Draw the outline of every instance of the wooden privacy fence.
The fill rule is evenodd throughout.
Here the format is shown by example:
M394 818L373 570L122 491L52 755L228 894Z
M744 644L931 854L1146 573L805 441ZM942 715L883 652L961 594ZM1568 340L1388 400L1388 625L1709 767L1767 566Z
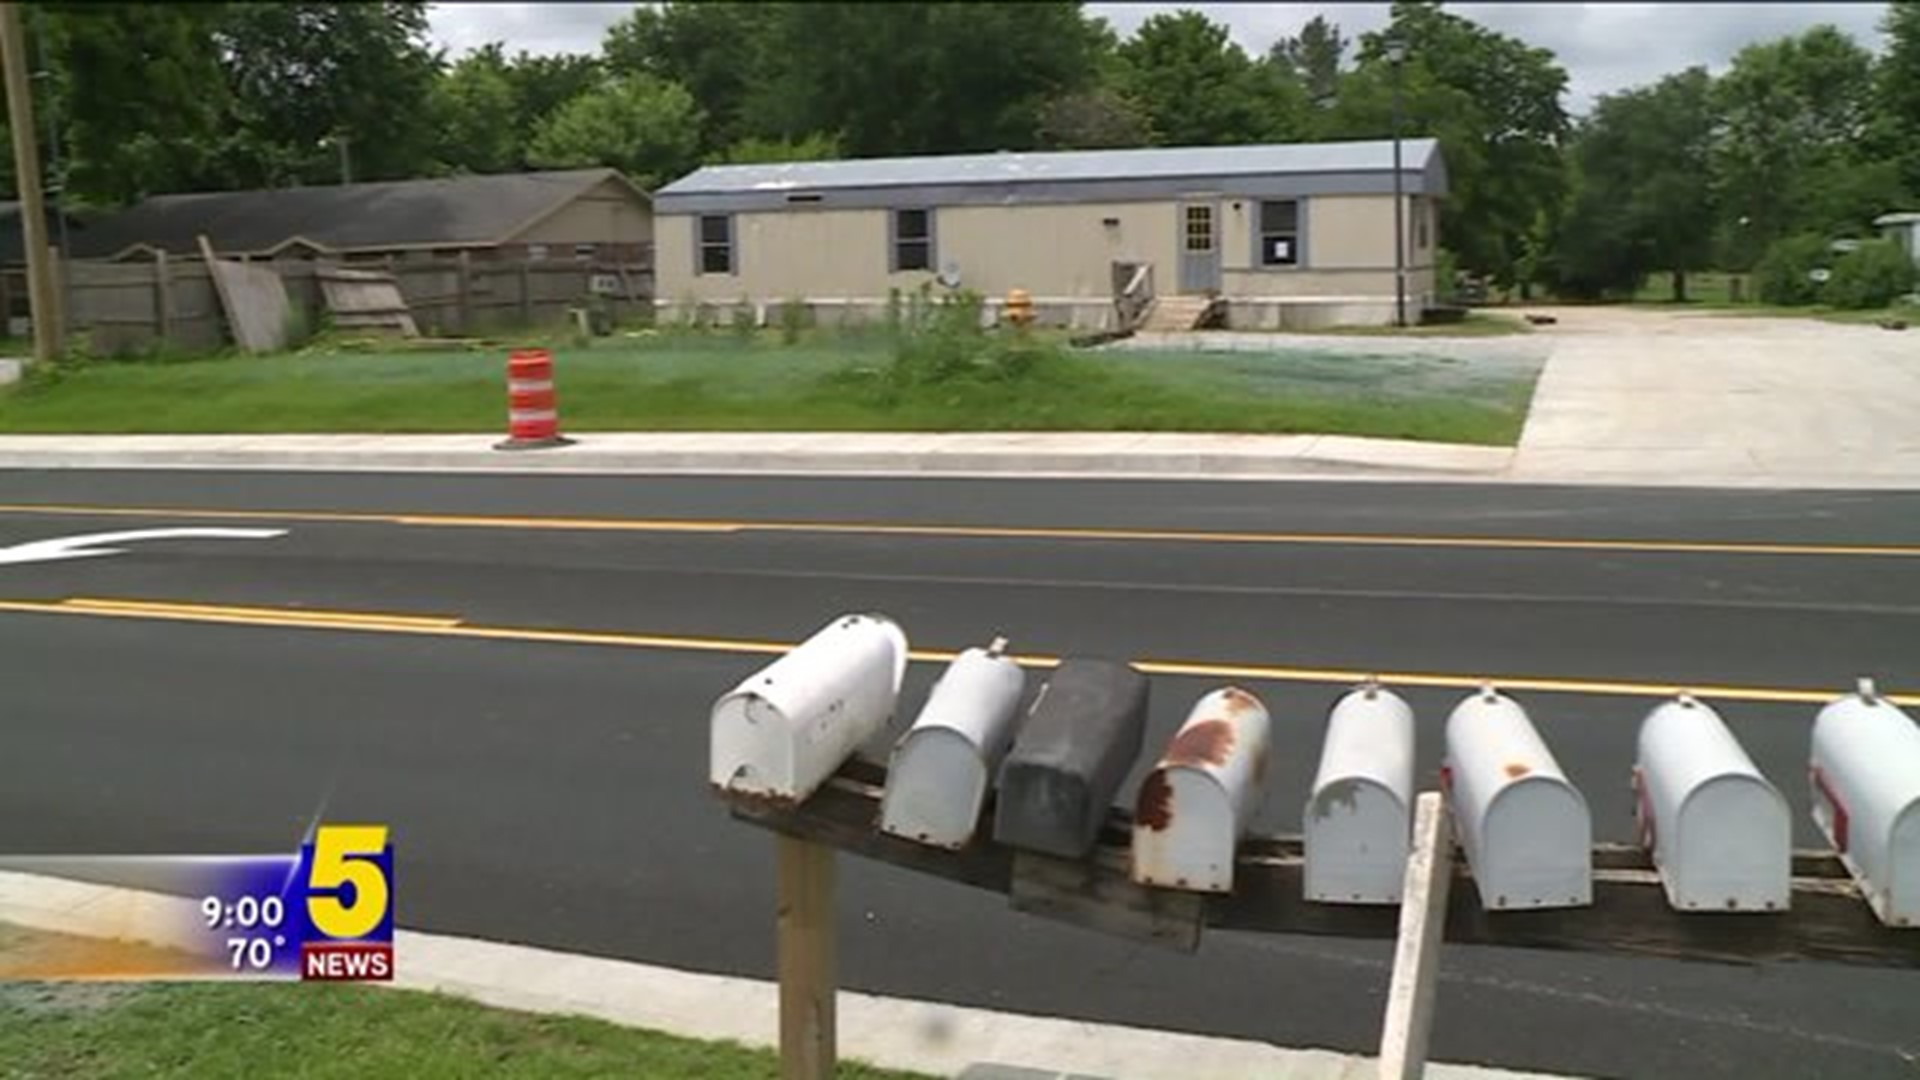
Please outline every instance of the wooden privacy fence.
M503 328L562 323L569 308L602 303L615 320L636 317L652 311L653 277L650 260L634 263L456 258L331 261L289 260L253 263L273 268L282 278L296 319L309 331L320 329L326 309L321 277L332 268L391 271L422 334L433 336L469 336ZM61 285L68 333L84 332L94 353L116 355L161 346L187 352L210 351L230 340L225 321L206 263L197 258L167 258L144 262L76 261L64 264ZM27 313L24 270L10 268L0 272L0 306L17 330Z

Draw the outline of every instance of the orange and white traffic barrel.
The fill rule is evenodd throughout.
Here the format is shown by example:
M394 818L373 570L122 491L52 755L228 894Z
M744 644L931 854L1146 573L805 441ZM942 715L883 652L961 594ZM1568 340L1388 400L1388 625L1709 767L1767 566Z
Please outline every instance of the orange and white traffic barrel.
M496 449L528 449L566 445L573 441L558 434L558 415L551 354L545 349L523 349L510 352L508 361L509 437L496 445Z

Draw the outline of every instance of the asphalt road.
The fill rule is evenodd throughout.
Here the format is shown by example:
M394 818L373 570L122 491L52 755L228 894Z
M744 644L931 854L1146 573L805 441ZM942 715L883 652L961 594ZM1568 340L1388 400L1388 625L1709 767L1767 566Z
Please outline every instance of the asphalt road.
M901 620L917 647L958 648L1004 632L1020 651L1310 669L1837 690L1864 673L1899 691L1920 684L1920 496L1334 484L16 472L0 474L0 547L78 533L200 525L285 527L277 540L145 540L104 558L1 566L0 687L0 851L22 853L287 850L316 811L395 827L402 924L705 970L769 976L772 958L772 841L730 819L704 788L706 707L764 660L727 643L796 640L841 611L880 610ZM843 979L856 989L1364 1052L1376 1042L1390 958L1387 943L1211 934L1197 958L1162 953L1008 912L1002 898L843 859ZM1441 1059L1632 1077L1911 1077L1920 1072L1920 974L1811 965L1748 968L1455 947L1447 951L1434 1052ZM1628 764L1645 697L1544 692L1519 695L1591 804L1602 839L1629 838ZM497 639L52 613L35 607L77 598L452 618L515 630ZM1335 684L1288 678L1251 683L1275 713L1278 754L1260 826L1295 829ZM1729 701L1720 710L1803 817L1808 706ZM1150 745L1160 744L1214 679L1155 677ZM1419 690L1420 770L1431 776L1453 690ZM562 629L627 635L601 645L525 639ZM916 664L905 701L915 709L935 671ZM708 650L651 647L635 634L704 643ZM564 529L525 518L580 518Z

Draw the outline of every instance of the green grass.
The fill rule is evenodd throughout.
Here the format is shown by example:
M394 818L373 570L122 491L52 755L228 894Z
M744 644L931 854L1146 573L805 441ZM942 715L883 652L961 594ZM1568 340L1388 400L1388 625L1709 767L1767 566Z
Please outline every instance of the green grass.
M1425 324L1403 328L1391 326L1339 326L1307 331L1302 333L1341 336L1372 337L1489 337L1523 335L1533 333L1533 326L1517 317L1475 311L1467 314L1463 320L1457 323Z
M405 1077L411 1080L460 1080L480 1076L527 1080L599 1077L722 1080L775 1080L780 1074L776 1054L733 1044L686 1039L585 1018L542 1015L496 1009L441 995L378 988L311 984L120 983L22 983L0 984L0 1075L20 1080L106 1078L323 1078ZM916 1075L843 1062L837 1075L855 1080L909 1080Z
M1673 311L1698 310L1704 313L1769 317L1808 318L1843 324L1873 324L1890 317L1904 318L1911 322L1920 316L1920 311L1910 306L1862 310L1841 309L1825 305L1786 306L1760 303L1755 300L1753 276L1714 272L1701 272L1687 275L1687 302L1672 301L1671 275L1666 273L1653 274L1634 298L1634 305ZM1745 278L1741 302L1732 300L1732 281L1736 276Z
M1407 379L1409 361L1439 370L1463 362L1433 358L1375 357L1293 351L1256 354L1069 353L1016 380L970 379L903 387L883 376L892 355L879 336L819 334L785 346L773 334L745 337L723 332L603 339L590 348L555 349L564 430L1100 431L1310 432L1495 444L1516 440L1530 396L1535 366L1506 369L1493 380ZM505 412L502 352L372 353L336 350L258 358L93 362L35 377L0 400L0 432L199 433L238 432L488 432L502 429Z

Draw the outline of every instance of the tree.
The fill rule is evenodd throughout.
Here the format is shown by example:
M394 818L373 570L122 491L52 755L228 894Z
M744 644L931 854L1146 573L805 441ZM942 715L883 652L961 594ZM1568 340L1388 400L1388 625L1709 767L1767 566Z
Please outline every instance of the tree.
M574 54L534 55L521 50L507 66L506 74L514 92L517 130L523 140L530 139L533 131L563 105L600 85L607 73L600 57Z
M797 140L748 138L736 143L716 158L718 164L754 164L833 160L842 156L837 135L816 133Z
M143 3L59 3L33 6L28 18L37 44L43 45L52 80L51 95L36 87L37 106L53 109L59 119L68 194L86 201L121 204L147 194L218 184L210 164L228 101L223 73L212 41L222 11L219 5L170 5ZM11 177L11 156L7 155L6 175Z
M609 29L601 47L607 69L614 74L645 74L684 85L708 119L702 134L702 150L711 151L730 146L758 131L748 107L755 83L768 75L768 51L786 14L779 3L670 2L658 5L636 6L632 14Z
M1039 115L1039 146L1044 149L1059 150L1137 147L1151 145L1156 139L1150 118L1140 104L1117 90L1107 87L1096 87L1059 96L1043 105Z
M1120 89L1141 105L1158 140L1166 145L1214 145L1282 141L1300 136L1306 128L1304 94L1298 84L1270 65L1256 64L1231 40L1228 28L1191 9L1149 17L1119 48Z
M1564 250L1557 269L1563 285L1588 296L1609 292L1632 293L1652 269L1672 271L1675 301L1685 300L1685 275L1710 265L1714 233L1714 208L1706 179L1716 121L1712 106L1712 80L1704 68L1695 67L1646 87L1601 97L1572 144L1571 156L1579 181L1560 235Z
M1380 87L1387 80L1386 43L1396 39L1407 47L1404 75L1409 93L1408 133L1426 133L1441 139L1453 187L1442 223L1442 244L1457 253L1464 268L1512 285L1528 234L1543 210L1558 205L1564 197L1566 177L1561 147L1571 127L1561 102L1568 78L1553 54L1444 11L1439 3L1395 0L1386 30L1363 35L1355 77L1346 80L1341 93L1365 87L1368 101L1342 114L1351 123L1364 117L1364 133L1376 137L1387 134ZM1416 93L1427 98L1413 108ZM1362 134L1350 128L1344 137Z
M1920 0L1893 0L1880 27L1888 37L1888 47L1876 70L1873 128L1885 160L1893 162L1908 198L1920 198Z
M439 163L452 169L480 173L508 172L522 166L529 129L520 123L520 110L511 71L500 44L492 42L460 59L434 86L434 112L438 119L440 138Z
M1734 268L1748 268L1775 240L1797 233L1855 229L1889 193L1881 189L1895 176L1884 164L1864 178L1850 175L1867 163L1859 149L1871 115L1872 56L1835 27L1822 25L1797 36L1745 47L1716 84L1715 106L1724 120L1712 160L1712 181L1728 222L1740 222L1740 228L1730 229L1722 260Z
M1272 46L1267 58L1300 82L1310 101L1321 106L1331 105L1338 91L1348 43L1337 26L1317 14L1306 23L1298 35L1281 39Z
M229 183L241 187L337 181L340 177L339 142L345 139L354 179L389 179L419 175L431 161L434 141L431 94L440 69L440 55L427 47L426 3L389 1L361 3L237 3L228 5L214 35L232 106L226 136L222 139L220 167Z
M648 75L636 74L607 79L599 86L565 104L539 126L530 144L528 158L533 165L549 168L607 166L620 169L641 188L654 189L689 171L697 160L701 117L692 97L684 87Z
M1047 101L1090 84L1096 72L1101 26L1082 17L1079 3L959 3L948 2L910 4L822 3L778 6L773 47L764 55L764 77L755 79L746 104L754 134L795 139L810 131L839 130L846 152L857 156L1027 149L1037 145L1040 109Z

